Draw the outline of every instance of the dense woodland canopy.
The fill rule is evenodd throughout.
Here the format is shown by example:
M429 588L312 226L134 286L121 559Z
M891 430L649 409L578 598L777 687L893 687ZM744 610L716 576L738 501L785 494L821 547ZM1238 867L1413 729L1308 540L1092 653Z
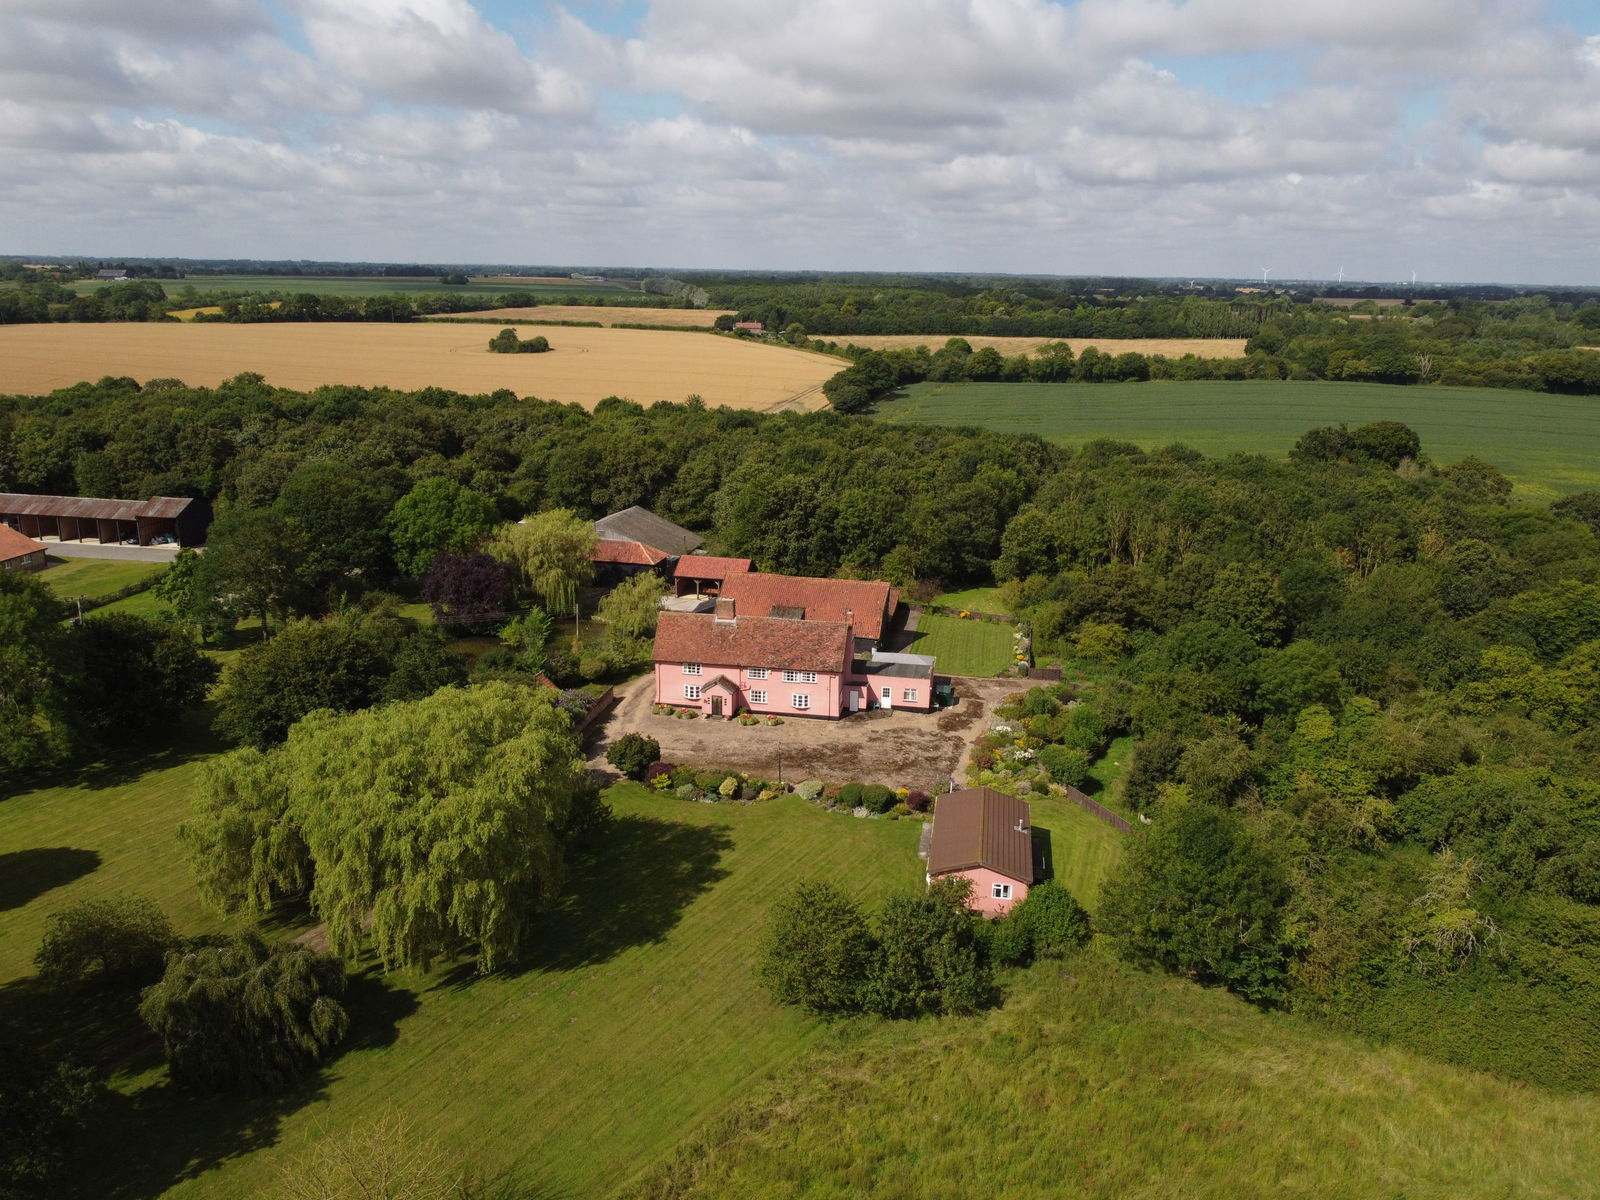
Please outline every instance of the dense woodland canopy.
M1433 464L1411 430L1393 423L1310 431L1280 459L1095 442L1070 450L1033 438L874 423L834 413L777 415L609 400L592 412L513 397L332 387L299 394L243 375L215 389L111 379L41 397L0 400L0 490L209 495L219 499L218 550L248 528L270 581L263 602L287 615L320 615L363 588L393 585L397 545L372 531L402 530L412 575L429 545L456 548L449 512L485 531L489 518L565 509L587 518L638 503L708 535L712 547L782 571L883 575L911 588L998 581L1045 653L1073 654L1094 643L1095 750L1126 732L1125 801L1154 815L1155 830L1110 891L1097 923L1138 959L1454 1060L1557 1086L1591 1088L1600 1059L1600 785L1600 497L1580 494L1548 508L1512 502L1510 480L1485 461ZM1251 931L1244 943L1213 940L1217 921ZM351 519L317 524L338 503Z

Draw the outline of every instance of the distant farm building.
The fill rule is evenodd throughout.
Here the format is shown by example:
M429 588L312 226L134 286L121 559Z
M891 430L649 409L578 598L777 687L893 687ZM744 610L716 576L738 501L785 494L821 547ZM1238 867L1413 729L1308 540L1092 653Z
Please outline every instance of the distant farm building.
M1030 809L1026 802L984 786L947 793L937 800L927 868L927 880L960 876L973 884L968 906L988 917L1003 916L1024 899L1036 876Z
M26 537L42 541L114 543L132 543L144 546L175 543L181 546L203 544L211 519L211 508L205 500L162 496L143 501L22 494L0 494L0 522Z
M756 334L762 334L764 330L763 323L758 321L746 321L744 322L735 322L733 328L737 330L743 330L749 333Z
M639 506L633 506L595 521L594 525L598 538L590 559L595 563L600 583L614 583L647 570L654 570L669 576L680 557L691 553L703 543L699 536Z
M102 269L97 272L97 280L103 282L110 282L125 281L129 279L126 269Z
M46 547L5 524L0 524L0 572L41 570L45 566Z

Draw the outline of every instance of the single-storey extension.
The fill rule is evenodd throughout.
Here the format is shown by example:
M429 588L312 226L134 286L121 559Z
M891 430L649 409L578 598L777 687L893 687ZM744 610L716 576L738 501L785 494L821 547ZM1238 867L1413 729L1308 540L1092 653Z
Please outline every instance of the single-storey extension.
M132 542L144 546L175 543L181 546L202 545L213 514L206 500L178 497L155 497L145 501L23 494L0 494L0 523L36 540L89 541L104 543Z
M697 708L709 716L730 718L743 709L758 714L836 717L866 708L906 708L927 713L934 703L933 657L901 654L856 656L857 641L851 623L790 615L740 615L738 602L724 595L708 613L665 611L660 614L654 647L655 699L658 704Z
M0 524L0 569L6 572L19 571L33 571L43 569L46 564L46 547L5 524Z
M1002 917L1025 898L1036 876L1030 809L1025 801L983 786L951 792L937 798L927 869L927 881L958 876L972 882L968 906L988 917Z

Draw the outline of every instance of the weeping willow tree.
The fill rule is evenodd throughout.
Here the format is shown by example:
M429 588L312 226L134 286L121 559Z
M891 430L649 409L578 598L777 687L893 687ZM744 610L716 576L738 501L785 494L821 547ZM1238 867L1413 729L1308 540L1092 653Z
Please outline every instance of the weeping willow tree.
M203 773L194 817L181 831L206 897L226 911L263 912L281 899L306 894L336 953L348 954L369 941L387 968L427 967L439 956L475 949L480 970L491 971L518 956L537 912L557 895L564 880L567 845L599 805L569 720L545 693L505 682L464 689L445 689L426 699L343 715L316 713L294 726L285 745L267 752L241 750L218 760Z
M486 548L489 554L514 570L521 586L537 594L552 613L569 613L576 601L578 589L592 580L595 569L590 556L597 542L597 535L592 524L567 509L554 509L530 515L519 523L508 523L498 528Z
M349 1018L339 999L345 991L344 966L337 960L288 943L271 945L257 937L248 935L169 955L163 979L145 991L139 1013L162 1040L172 1076L184 1082L221 1090L276 1090L321 1061L349 1030Z

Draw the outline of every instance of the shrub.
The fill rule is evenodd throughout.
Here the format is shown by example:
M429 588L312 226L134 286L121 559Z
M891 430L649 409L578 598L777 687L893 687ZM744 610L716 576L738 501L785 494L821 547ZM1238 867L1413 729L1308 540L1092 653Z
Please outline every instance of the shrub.
M698 800L701 791L692 783L680 785L676 788L676 794L680 799L687 800Z
M1091 930L1089 917L1070 892L1054 881L1044 881L1032 887L1023 902L1014 909L1003 923L1019 923L1026 929L1032 953L1042 957L1058 957L1083 945L1089 938Z
M82 983L100 980L128 979L152 981L161 974L165 953L176 941L172 926L163 912L149 900L132 894L80 901L51 914L34 961L41 978L52 983Z
M718 794L725 798L733 798L739 790L740 782L737 776L729 775L717 788Z
M910 812L919 813L924 812L930 807L931 795L925 791L913 789L907 792L904 803Z
M164 978L145 992L139 1015L162 1039L173 1079L216 1089L266 1090L280 1088L323 1059L348 1030L349 1019L339 1000L345 989L345 972L339 960L285 943L274 945L248 934L190 951L169 953Z
M680 787L686 784L694 785L695 773L692 767L684 766L673 767L671 774L673 787Z
M886 786L874 784L863 787L860 796L860 804L873 813L885 813L895 804L896 799L894 791Z
M794 792L807 802L815 802L822 796L825 785L821 780L808 780L795 785Z
M701 714L698 710L691 708L683 708L677 711L677 717L684 719L695 719L699 718Z
M765 724L768 726L775 726L782 725L784 722L783 718L775 716L770 716L765 719Z
M659 778L665 778L672 782L676 768L671 764L661 761L657 761L650 764L643 776L644 781L652 783Z
M858 782L846 783L841 787L837 799L837 804L852 809L861 807L864 785Z
M1022 965L1032 961L1034 954L1034 945L1031 931L1025 920L1020 919L1020 906L1010 914L988 925L988 947L992 961L1005 966Z
M1032 716L1046 716L1051 715L1057 711L1059 704L1047 690L1041 687L1030 688L1024 697L1023 708L1026 714Z
M1041 747L1037 752L1038 759L1048 772L1053 781L1064 786L1079 787L1089 778L1090 758L1085 750L1052 744Z
M911 811L903 802L895 804L887 813L890 818L898 820L903 817L907 817L911 815Z
M642 779L650 766L660 759L660 745L655 739L643 734L632 732L624 735L611 744L606 754L607 761L630 779Z
M862 985L873 957L872 939L865 918L854 901L833 884L801 880L774 907L771 922L761 950L757 977L779 1002L798 1005L813 1013L842 1013L860 1010Z

